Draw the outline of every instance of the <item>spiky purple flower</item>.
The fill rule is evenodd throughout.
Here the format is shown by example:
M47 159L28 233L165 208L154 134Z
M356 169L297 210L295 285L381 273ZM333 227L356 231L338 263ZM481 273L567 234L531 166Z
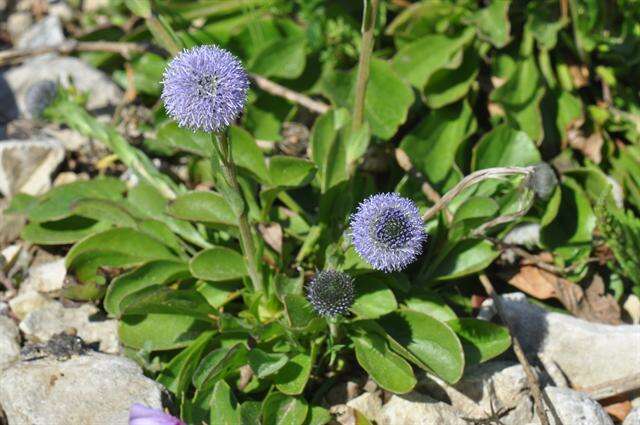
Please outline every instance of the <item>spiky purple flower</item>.
M182 51L169 63L164 73L162 99L169 115L176 120L181 127L209 132L219 131L230 125L244 109L249 83L248 77L240 61L232 53L213 45L205 45Z
M419 211L413 202L394 193L384 193L371 196L362 202L351 218L351 233L356 252L375 269L389 272L401 270L414 261L422 252L423 245L427 237Z
M307 292L307 297L316 312L323 316L334 316L347 313L354 301L355 297L353 278L347 274L339 271L331 270L324 270L317 273L308 285Z
M130 407L129 425L186 425L185 423L178 419L159 410L147 407L141 404L135 403Z

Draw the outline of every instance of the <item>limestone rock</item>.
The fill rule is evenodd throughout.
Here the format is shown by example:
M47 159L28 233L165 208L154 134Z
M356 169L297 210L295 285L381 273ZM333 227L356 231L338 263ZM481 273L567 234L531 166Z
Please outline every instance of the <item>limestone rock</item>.
M0 374L0 402L10 425L31 425L36 424L59 425L104 425L127 424L130 406L134 403L140 403L153 408L162 408L162 387L152 380L144 376L140 367L132 361L123 357L114 356L97 353L91 353L87 355L76 356L62 362L50 357L26 362L18 362Z
M567 388L547 387L545 390L559 417L563 424L580 425L613 425L613 421L605 411L600 404L588 397L585 393L581 393ZM551 415L548 415L552 425L556 422ZM536 414L533 422L538 424L539 420Z
M0 193L9 198L17 193L26 193L32 195L37 195L45 192L51 185L51 176L64 158L64 149L61 144L54 139L35 139L31 140L6 140L0 141Z
M361 413L371 421L376 420L382 408L382 401L380 397L377 393L372 393L366 392L349 401L346 405L357 410Z
M98 308L91 304L84 304L76 308L66 308L58 301L51 301L45 305L27 314L19 326L27 338L39 342L47 341L53 336L71 328L75 328L79 337L89 344L94 343L99 343L100 351L108 353L119 353L119 342L117 332L117 321L111 319L99 321L90 319L98 312Z
M23 319L31 312L42 308L51 303L55 302L35 291L22 291L15 297L8 301L12 311L19 319Z
M628 414L623 423L623 425L640 425L640 407L636 407Z
M20 36L15 46L20 49L28 49L52 46L62 43L65 39L60 18L55 15L49 15L33 25Z
M467 425L467 422L463 420L453 408L445 403L439 402L425 395L415 392L404 395L392 395L388 402L383 406L377 421L378 425L403 425L407 424L418 425L431 425L436 424L459 425Z
M4 316L0 316L0 371L4 370L7 367L19 358L20 351L20 347L19 343L20 337L17 325L8 317Z
M638 350L640 346L640 325L607 325L590 322L564 314L548 312L528 302L522 293L502 295L507 320L512 323L526 353L534 355L541 353L547 359L556 363L573 387L589 387L636 374L640 357Z
M44 293L57 291L63 288L66 275L65 258L60 258L54 261L43 263L33 267L25 280L21 285L21 291L26 290L31 290Z

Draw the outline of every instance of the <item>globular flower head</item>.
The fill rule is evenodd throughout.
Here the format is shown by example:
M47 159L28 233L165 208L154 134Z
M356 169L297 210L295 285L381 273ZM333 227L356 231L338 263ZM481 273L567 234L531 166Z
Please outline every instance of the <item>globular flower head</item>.
M178 419L161 411L147 407L141 404L135 403L130 407L129 425L186 425L185 423Z
M355 295L353 280L348 274L339 271L331 270L324 270L317 273L311 281L307 289L307 298L317 313L323 316L334 316L347 313L354 301Z
M27 90L25 96L25 109L30 118L37 118L41 117L44 111L55 99L57 92L57 85L54 81L48 80L40 80L30 85Z
M240 61L232 53L213 45L206 45L192 48L179 53L169 64L165 70L163 80L163 91L161 96L168 114L177 121L180 126L195 130L210 132L220 131L230 125L244 109L249 83L248 77Z
M427 237L419 211L413 202L394 193L384 193L371 196L362 202L351 218L351 234L355 248L359 255L375 269L389 272L401 270L414 261L422 252L423 245Z

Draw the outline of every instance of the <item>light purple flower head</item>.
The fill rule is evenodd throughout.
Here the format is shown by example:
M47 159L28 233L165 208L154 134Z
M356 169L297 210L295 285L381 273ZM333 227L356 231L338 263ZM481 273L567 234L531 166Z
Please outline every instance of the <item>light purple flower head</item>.
M248 77L240 61L232 53L213 45L205 45L192 48L181 52L172 60L164 71L162 99L169 115L176 120L181 127L209 132L217 132L229 126L240 114L244 110L249 82Z
M394 193L384 193L371 196L362 202L351 218L351 234L355 248L359 255L376 269L389 272L402 270L416 259L422 252L423 245L427 238L419 211L413 202Z
M185 423L178 419L161 411L147 407L141 404L136 403L131 406L129 418L129 425L186 425Z

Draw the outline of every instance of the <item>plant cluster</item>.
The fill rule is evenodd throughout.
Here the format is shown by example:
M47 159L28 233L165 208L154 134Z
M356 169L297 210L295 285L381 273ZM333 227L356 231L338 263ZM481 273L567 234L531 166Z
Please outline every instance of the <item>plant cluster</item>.
M127 135L122 127L100 121L83 107L83 95L72 88L59 89L52 104L50 83L33 90L33 112L105 144L136 178L133 185L96 168L94 178L57 187L39 197L17 195L10 209L29 218L21 237L36 244L65 247L66 265L78 282L65 288L66 298L101 301L107 313L119 320L119 336L127 351L175 395L182 420L188 423L321 424L331 420L321 398L340 378L367 373L381 388L396 393L411 392L423 372L455 384L468 366L496 357L509 348L510 337L505 327L473 318L470 296L479 294L478 273L501 272L520 263L508 260L510 243L552 256L551 265L577 284L600 272L617 300L638 289L638 263L633 255L640 247L640 104L637 79L640 69L640 6L631 0L611 7L595 0L469 1L429 0L415 2L364 0L364 10L359 2L254 0L189 2L124 0L103 11L114 25L83 36L117 42L150 42L161 49L133 54L123 71L123 59L112 53L83 53L85 59L109 72L127 92L137 94L136 108L151 112L137 122L138 135ZM522 226L534 226L533 238L508 243ZM128 32L121 27L130 13L137 16Z

